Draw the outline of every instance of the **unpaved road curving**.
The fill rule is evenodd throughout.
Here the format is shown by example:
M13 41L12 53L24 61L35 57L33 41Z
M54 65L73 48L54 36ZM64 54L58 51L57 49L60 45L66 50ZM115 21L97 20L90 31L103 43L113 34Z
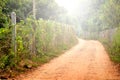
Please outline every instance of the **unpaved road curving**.
M59 57L52 60L48 63L38 68L33 72L27 73L29 74L19 76L17 79L18 80L120 80L119 74L118 74L116 69L113 65L108 56L104 48L100 42L96 41L88 40L90 41L80 40L79 39L79 43L74 47L68 51L64 54Z

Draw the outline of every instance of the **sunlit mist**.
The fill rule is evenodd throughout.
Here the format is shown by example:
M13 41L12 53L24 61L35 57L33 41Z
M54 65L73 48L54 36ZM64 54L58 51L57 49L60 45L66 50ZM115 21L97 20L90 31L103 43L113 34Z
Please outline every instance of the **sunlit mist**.
M91 0L55 0L58 5L65 8L68 12L70 14L80 14L82 16L87 12L89 11L89 7L91 3Z

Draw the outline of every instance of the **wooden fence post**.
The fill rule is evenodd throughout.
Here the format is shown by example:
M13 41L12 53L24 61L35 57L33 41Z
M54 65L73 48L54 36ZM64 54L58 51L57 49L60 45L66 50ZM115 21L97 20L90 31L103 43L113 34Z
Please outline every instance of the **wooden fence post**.
M11 21L13 26L12 35L12 45L14 53L18 52L17 51L16 38L16 14L17 13L13 12L11 14Z

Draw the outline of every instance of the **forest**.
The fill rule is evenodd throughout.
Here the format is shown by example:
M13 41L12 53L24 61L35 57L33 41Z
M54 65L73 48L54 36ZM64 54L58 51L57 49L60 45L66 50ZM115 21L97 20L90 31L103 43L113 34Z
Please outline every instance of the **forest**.
M34 8L33 4L34 0L0 0L0 77L13 77L21 72L25 72L25 71L43 64L60 55L65 51L69 49L74 45L77 44L77 36L80 38L98 40L103 43L110 56L111 60L117 63L120 63L120 0L92 0L92 2L89 6L88 12L84 12L84 18L83 16L79 10L81 6L78 6L78 11L76 15L68 15L68 11L63 7L59 6L55 1L56 0L35 0L37 2L34 4L36 9L32 9ZM11 21L11 15L12 11L16 13L16 25L13 25ZM103 32L111 29L116 30L111 32L107 32L109 33L107 34ZM16 35L14 40L14 38L14 27L16 27ZM98 35L102 35L103 36L98 36ZM16 47L16 52L15 49L15 45Z

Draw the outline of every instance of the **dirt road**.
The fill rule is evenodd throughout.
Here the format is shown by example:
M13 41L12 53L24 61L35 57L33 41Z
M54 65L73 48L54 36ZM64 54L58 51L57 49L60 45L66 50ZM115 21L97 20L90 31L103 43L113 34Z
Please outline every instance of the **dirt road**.
M69 50L64 54L57 58L42 66L37 69L33 72L30 73L26 75L22 75L16 80L120 80L120 78L115 67L114 67L107 54L105 51L105 50L101 43L97 41L92 41L79 40L79 42L76 46Z

